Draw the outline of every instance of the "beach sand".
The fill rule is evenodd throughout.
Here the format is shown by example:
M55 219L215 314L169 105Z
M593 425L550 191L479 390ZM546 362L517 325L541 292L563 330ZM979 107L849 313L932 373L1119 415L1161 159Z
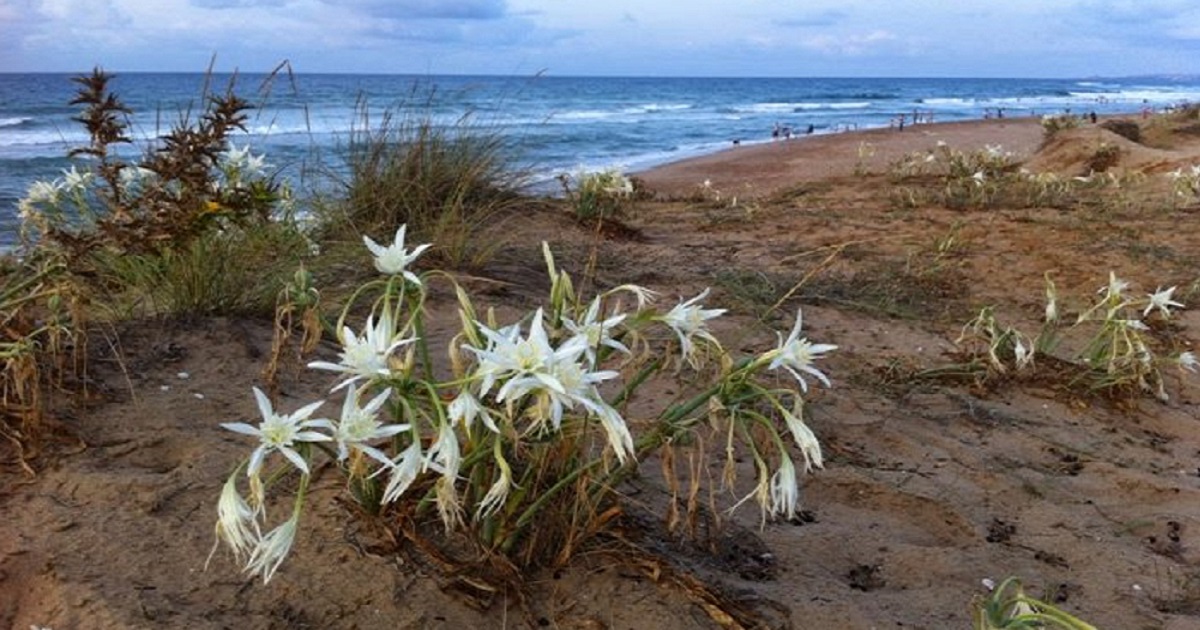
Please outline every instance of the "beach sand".
M635 174L648 188L666 196L684 196L694 193L707 179L711 187L727 194L754 197L768 196L784 188L808 182L851 176L857 166L877 169L912 152L924 152L935 148L941 142L962 151L981 150L990 145L1018 155L1031 155L1043 139L1043 129L1039 118L999 119L964 122L909 125L902 131L883 129L810 136L733 147L716 153L672 163Z
M1173 284L1182 303L1200 305L1200 215L1194 198L1173 198L1163 172L1200 161L1200 145L1184 121L1151 144L1132 142L1091 124L1060 134L1046 145L1037 120L991 120L813 137L736 148L638 174L657 199L637 202L617 239L542 201L496 228L497 257L464 281L503 316L543 303L547 287L539 246L545 239L580 287L640 283L658 291L666 308L711 286L706 304L731 311L713 322L717 333L738 354L770 349L802 307L805 336L839 346L818 364L833 386L812 385L805 413L824 447L825 468L803 478L804 515L791 522L762 522L755 508L743 509L700 544L660 534L653 518L670 501L654 458L644 463L645 475L623 490L637 515L624 536L662 554L660 563L631 564L619 554L583 553L567 568L532 574L525 608L499 592L488 599L478 576L446 576L419 554L397 553L395 523L364 519L338 499L345 487L333 470L318 476L293 554L268 586L247 579L223 549L205 571L220 485L251 445L217 424L256 417L251 392L271 347L271 322L231 318L139 323L108 333L114 343L92 343L91 402L60 405L58 423L32 478L23 475L5 450L0 505L0 627L99 628L657 628L967 629L970 602L984 593L982 580L1019 576L1034 594L1107 629L1200 628L1200 376L1164 367L1169 400L1111 400L1072 388L1063 370L1079 340L1068 335L1058 358L1040 357L1032 374L980 380L931 376L967 359L955 343L965 323L990 304L1002 321L1034 335L1042 322L1045 274L1055 279L1065 317L1073 317L1115 273L1139 296ZM1029 166L1069 178L1086 175L1098 152L1116 156L1109 172L1126 174L1123 187L1082 188L1077 201L980 207L937 203L945 184L935 176L897 177L889 165L908 152L933 150L939 141L960 152L998 144ZM1154 324L1163 354L1195 349L1200 336L1200 307ZM332 382L325 374L285 370L279 407L289 409L326 394ZM733 617L725 616L678 575L696 576L720 592ZM442 286L429 298L433 309L456 322L454 294ZM753 468L743 460L741 487L713 496L726 507L746 492ZM646 395L668 397L681 385L668 381ZM336 348L325 346L317 358L336 361ZM722 477L715 452L706 473Z

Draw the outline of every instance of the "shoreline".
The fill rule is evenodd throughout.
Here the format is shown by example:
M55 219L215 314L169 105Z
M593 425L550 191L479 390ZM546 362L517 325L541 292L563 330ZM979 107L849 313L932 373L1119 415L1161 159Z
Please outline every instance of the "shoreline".
M1016 118L999 118L906 125L903 130L892 128L870 128L731 146L713 153L689 157L629 173L661 198L693 195L709 181L709 188L725 195L752 198L767 196L790 186L836 177L850 176L860 167L874 172L909 153L933 149L941 142L961 151L981 150L988 146L998 146L1023 158L1031 157L1045 137L1041 116ZM1103 115L1099 121L1135 117L1137 113ZM1098 127L1098 123L1084 123L1080 128Z

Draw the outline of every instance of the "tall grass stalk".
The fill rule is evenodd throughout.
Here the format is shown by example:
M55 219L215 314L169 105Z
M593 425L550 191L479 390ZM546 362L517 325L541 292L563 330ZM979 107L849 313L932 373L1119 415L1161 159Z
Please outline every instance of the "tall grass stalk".
M494 235L487 239L478 238L481 231L490 227L522 202L516 193L523 181L523 174L516 168L511 143L498 129L488 127L469 113L449 122L440 121L432 110L434 93L423 104L414 97L412 103L386 110L374 117L365 100L358 103L355 122L345 154L346 174L336 175L342 194L321 212L324 231L334 236L368 235L377 238L391 235L400 225L407 225L413 238L438 243L430 258L452 268L478 266L488 259L499 244Z

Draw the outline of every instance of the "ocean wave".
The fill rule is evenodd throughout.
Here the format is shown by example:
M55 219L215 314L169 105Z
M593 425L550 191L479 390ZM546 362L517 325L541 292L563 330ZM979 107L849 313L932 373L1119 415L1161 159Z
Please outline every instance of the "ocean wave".
M0 117L0 128L20 127L32 122L35 120L31 117Z
M627 114L651 113L680 111L692 109L694 105L688 104L668 104L651 103L640 105L623 108L620 113Z
M868 102L770 102L766 103L757 103L747 106L735 107L733 113L789 113L803 111L850 109L863 109L871 107L874 103Z

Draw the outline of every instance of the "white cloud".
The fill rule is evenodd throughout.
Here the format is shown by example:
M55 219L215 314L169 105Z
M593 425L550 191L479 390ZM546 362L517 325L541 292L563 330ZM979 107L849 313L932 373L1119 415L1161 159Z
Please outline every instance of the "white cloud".
M613 74L952 75L1062 76L1193 70L1200 60L1195 54L1200 34L1200 9L1193 0L1007 0L1003 3L981 0L912 0L884 5L874 0L691 0L685 6L674 0L605 0L599 3L539 0L0 0L0 70L80 70L98 64L118 70L198 70L216 53L220 62L249 70L271 67L289 58L297 71L428 72L506 72L546 68L555 73Z
M504 16L507 8L504 0L324 0L332 6L350 9L361 9L373 16L394 19L439 19L484 20L498 19Z
M874 53L888 47L899 39L896 35L885 30L875 30L867 33L838 35L818 35L805 38L801 40L802 45L806 48L828 55L845 56L860 56Z

